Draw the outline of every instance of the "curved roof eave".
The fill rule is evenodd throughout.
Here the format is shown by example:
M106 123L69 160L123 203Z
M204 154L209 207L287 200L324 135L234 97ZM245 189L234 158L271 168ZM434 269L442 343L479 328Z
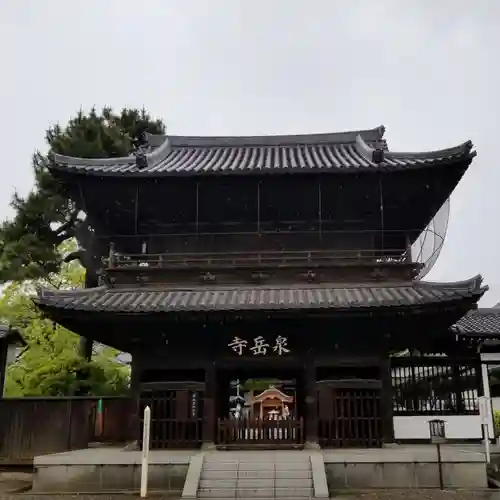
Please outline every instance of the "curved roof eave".
M133 155L121 158L91 159L77 158L57 154L53 155L54 162L51 168L73 174L126 177L155 177L168 176L282 174L313 172L346 173L379 172L425 168L471 160L476 155L471 140L454 147L428 152L394 152L387 150L383 136L385 129L381 126L370 130L324 134L295 135L281 136L214 137L161 136L148 135L149 145L154 148L143 155L142 166L138 166L137 157ZM376 147L382 151L382 162L375 163Z
M337 283L301 287L215 286L209 289L205 287L166 287L162 289L127 288L103 286L84 290L58 291L47 289L38 289L38 297L33 300L39 307L51 309L64 309L68 311L86 311L141 314L194 311L202 312L255 310L279 311L296 309L307 310L329 309L338 311L347 310L366 310L371 308L416 307L461 301L469 299L479 300L489 288L482 285L482 277L479 275L467 280L455 283L433 283L417 281L384 285L368 283L361 285L343 286ZM259 300L252 300L256 292ZM312 287L316 293L309 294Z

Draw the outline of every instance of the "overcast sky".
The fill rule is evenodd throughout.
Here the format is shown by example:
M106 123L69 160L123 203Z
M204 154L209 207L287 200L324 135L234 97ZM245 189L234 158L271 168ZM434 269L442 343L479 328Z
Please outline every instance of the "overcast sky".
M0 191L0 218L10 216L9 199L15 189L26 194L32 186L30 158L35 148L43 148L44 131L49 124L66 122L81 106L145 107L153 114L164 119L171 134L256 134L329 132L385 125L390 150L419 151L453 146L471 138L479 154L453 196L447 242L429 280L461 280L481 272L490 288L481 305L488 306L500 301L500 168L498 150L500 115L500 0L191 0L0 0L0 93L2 157Z

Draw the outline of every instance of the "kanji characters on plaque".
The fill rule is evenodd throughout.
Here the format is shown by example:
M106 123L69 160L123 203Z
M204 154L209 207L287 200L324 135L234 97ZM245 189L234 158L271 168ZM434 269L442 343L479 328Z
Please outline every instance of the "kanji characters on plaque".
M250 346L248 341L236 336L232 340L228 345L239 357L248 351L255 356L265 356L269 354L273 354L280 356L290 353L290 350L288 346L288 338L283 336L279 335L274 339L274 343L270 344L263 336L254 337Z

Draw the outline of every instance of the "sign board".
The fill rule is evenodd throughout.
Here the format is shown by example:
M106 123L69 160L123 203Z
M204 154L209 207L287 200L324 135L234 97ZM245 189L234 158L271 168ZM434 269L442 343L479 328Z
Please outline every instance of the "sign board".
M482 423L489 426L491 423L492 414L491 413L491 398L484 396L480 396L478 399L479 411L481 418Z
M288 338L284 336L278 335L270 341L262 336L257 336L249 341L236 336L228 343L228 347L239 356L247 353L254 356L267 356L271 355L278 356L283 356L289 354L291 351L288 344Z

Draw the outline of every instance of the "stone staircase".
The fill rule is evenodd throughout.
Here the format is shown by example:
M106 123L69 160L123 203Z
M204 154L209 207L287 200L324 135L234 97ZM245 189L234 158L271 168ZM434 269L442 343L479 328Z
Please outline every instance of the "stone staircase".
M326 479L323 460L321 454L317 452L297 451L244 451L238 452L218 451L204 453L202 458L196 466L199 471L196 498L230 499L294 499L301 500L317 498L327 498ZM317 481L321 482L319 496L313 480ZM187 494L182 497L188 498Z

